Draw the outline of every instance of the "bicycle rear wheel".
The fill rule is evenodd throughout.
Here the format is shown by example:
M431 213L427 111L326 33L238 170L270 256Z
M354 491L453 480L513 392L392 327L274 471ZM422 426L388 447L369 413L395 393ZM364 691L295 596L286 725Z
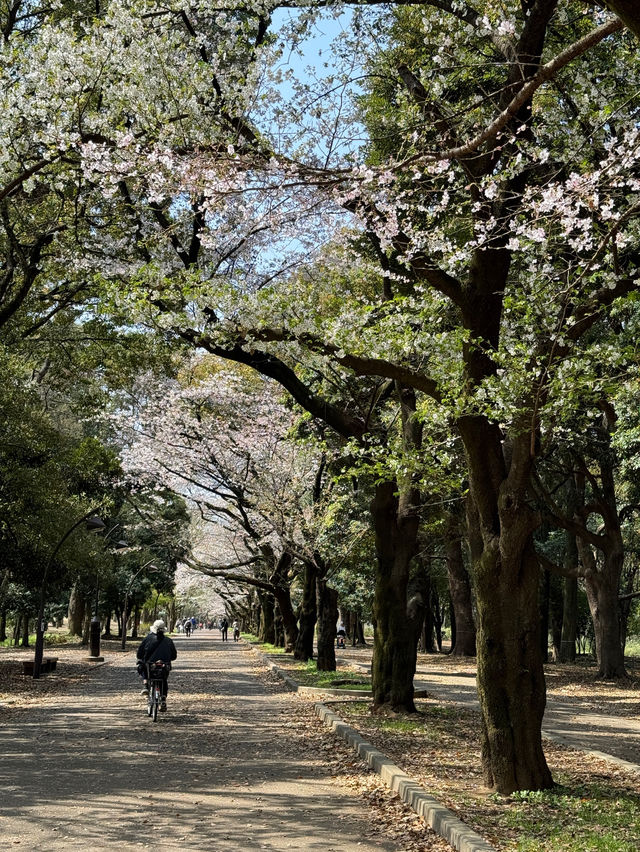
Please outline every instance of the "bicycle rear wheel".
M153 706L152 711L153 721L156 722L160 703L160 688L157 682L153 685Z

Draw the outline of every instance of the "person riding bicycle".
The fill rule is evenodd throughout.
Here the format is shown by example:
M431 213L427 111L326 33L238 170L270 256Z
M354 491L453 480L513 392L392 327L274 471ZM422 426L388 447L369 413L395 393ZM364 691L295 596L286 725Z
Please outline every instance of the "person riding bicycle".
M143 680L142 695L148 695L149 689L147 678L148 672L147 668L148 664L159 660L165 663L160 710L166 711L166 699L168 691L168 676L171 664L177 657L177 652L172 639L165 635L166 627L162 619L154 621L149 633L140 644L137 650L137 669Z

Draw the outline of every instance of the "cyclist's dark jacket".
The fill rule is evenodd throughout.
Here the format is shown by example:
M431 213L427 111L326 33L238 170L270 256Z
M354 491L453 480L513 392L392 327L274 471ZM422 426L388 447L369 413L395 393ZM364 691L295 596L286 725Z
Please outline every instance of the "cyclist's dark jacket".
M149 633L141 643L138 648L137 653L137 660L143 662L151 662L159 660L169 664L177 658L177 652L173 640L161 633Z

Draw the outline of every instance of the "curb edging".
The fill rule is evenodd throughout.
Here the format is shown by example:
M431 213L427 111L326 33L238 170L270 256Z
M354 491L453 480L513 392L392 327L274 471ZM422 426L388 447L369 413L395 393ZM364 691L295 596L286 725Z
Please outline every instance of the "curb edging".
M390 789L397 793L403 802L413 809L435 833L442 837L458 852L498 852L492 845L431 796L412 778L395 765L387 756L365 740L358 731L346 724L336 713L320 702L313 705L316 713L324 724L340 737L377 773ZM254 651L274 673L282 679L291 691L300 692L304 689L309 689L313 693L314 688L301 688L291 677L268 658L263 652L254 647ZM336 691L345 698L345 691ZM366 697L360 692L358 697ZM325 695L327 690L321 690Z
M316 703L315 708L318 717L338 736L347 742L383 780L389 788L398 794L402 801L408 805L431 827L433 831L445 839L457 852L497 852L494 847L431 796L413 779L392 762L388 757L369 743L354 729L349 726L336 714L322 703Z

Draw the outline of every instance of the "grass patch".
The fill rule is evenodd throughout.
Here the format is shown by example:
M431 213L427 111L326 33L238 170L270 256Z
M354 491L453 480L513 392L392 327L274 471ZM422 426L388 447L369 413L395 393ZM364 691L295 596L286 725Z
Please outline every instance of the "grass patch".
M625 646L625 655L631 657L640 657L640 636L632 636L627 639Z
M79 642L79 638L75 636L70 636L66 633L45 633L44 638L44 643L45 647L59 646L69 644L74 644ZM0 647L11 648L25 648L21 641L15 646L13 638L8 638L0 642ZM28 648L35 649L36 634L30 634Z
M496 802L502 802L509 807L499 822L522 837L513 848L521 852L618 852L637 852L640 833L640 796L630 790L622 791L596 781L592 783L561 785L550 791L516 793L507 799L497 796L493 797Z
M287 672L290 677L300 685L314 687L320 689L337 689L371 691L371 678L348 667L341 667L332 672L318 671L315 660L311 660L306 663L297 661L290 654L286 654L283 648L260 642L257 636L242 633L242 637L258 647L263 653L282 655L282 662L278 661L278 666Z
M241 633L241 638L257 646L263 653L270 654L285 654L284 648L268 643L261 642L257 636L249 633Z
M371 687L371 679L344 668L334 671L318 671L314 660L306 663L296 663L286 670L293 679L301 685L323 688L370 691Z

